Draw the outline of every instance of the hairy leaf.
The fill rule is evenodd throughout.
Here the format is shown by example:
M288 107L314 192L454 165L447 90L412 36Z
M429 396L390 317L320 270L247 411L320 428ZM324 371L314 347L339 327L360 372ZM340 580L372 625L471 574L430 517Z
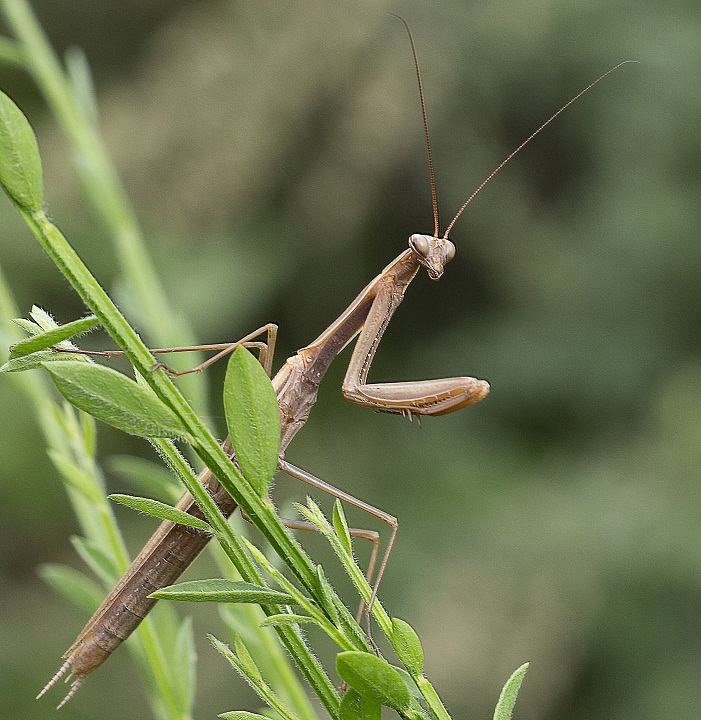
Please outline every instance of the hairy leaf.
M66 399L80 409L95 417L128 433L145 437L166 437L173 438L186 436L188 431L176 415L168 408L147 388L134 382L124 375L104 366L78 361L65 361L58 363L47 363L43 366L48 370L57 388Z
M262 497L266 495L277 465L280 445L280 418L276 395L270 381L262 367L249 351L239 346L233 353L228 365L224 389L224 407L229 433L238 463L244 475Z
M294 602L292 597L285 593L273 590L266 587L244 582L224 579L207 579L180 583L154 592L149 597L160 599L193 602L216 602L239 603L272 604L290 604Z

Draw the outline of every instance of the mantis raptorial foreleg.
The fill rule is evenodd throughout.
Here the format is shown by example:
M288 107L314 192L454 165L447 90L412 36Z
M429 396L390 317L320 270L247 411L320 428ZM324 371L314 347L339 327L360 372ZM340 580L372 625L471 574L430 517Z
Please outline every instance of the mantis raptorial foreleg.
M475 403L486 394L485 383L469 376L432 380L375 384L366 384L367 378L376 350L394 312L402 299L405 287L388 277L383 278L353 352L341 390L347 399L359 405L372 408L378 411L406 415L439 415L448 413ZM442 275L444 264L454 257L454 247L450 241L414 235L409 242L421 247L427 253L432 252L434 280ZM433 240L431 247L426 243Z

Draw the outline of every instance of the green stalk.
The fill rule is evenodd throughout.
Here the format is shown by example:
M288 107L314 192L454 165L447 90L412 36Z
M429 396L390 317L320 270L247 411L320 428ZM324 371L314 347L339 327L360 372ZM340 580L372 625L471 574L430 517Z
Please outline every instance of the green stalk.
M436 720L452 720L440 698L431 684L423 675L419 677L413 677L430 711Z

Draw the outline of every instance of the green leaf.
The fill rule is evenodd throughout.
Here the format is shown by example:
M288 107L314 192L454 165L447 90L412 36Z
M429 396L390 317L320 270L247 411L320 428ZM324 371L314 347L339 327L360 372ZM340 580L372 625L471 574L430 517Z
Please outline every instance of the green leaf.
M342 698L339 710L339 716L340 720L381 720L381 704L377 699L367 696L361 695L353 689L349 688Z
M184 582L158 590L150 595L151 598L193 602L216 602L239 603L272 604L293 604L293 598L288 594L262 586L244 582L224 579L210 579L206 580Z
M41 211L43 202L42 169L36 137L27 119L14 102L4 93L0 92L0 185L14 203L26 211Z
M81 611L89 615L93 613L104 597L104 590L95 582L83 573L72 568L57 564L44 564L39 569L39 576L56 592L67 600Z
M86 457L94 460L97 449L97 431L95 419L91 416L85 413L79 413L80 427L80 431L83 437L83 446Z
M33 305L29 314L38 329L39 332L51 330L57 328L58 324L48 311L37 305ZM33 334L37 334L37 332L27 331ZM19 322L17 319L15 322Z
M412 675L418 675L422 673L424 657L422 647L419 639L416 633L410 625L397 617L392 620L393 631L392 636L392 645L400 660Z
M411 696L418 700L422 700L423 696L417 684L417 681L425 680L423 675L416 679L409 674L405 669L394 666L395 668L402 678Z
M25 331L28 335L35 335L41 332L46 329L51 329L51 327L46 328L42 328L39 324L28 319L22 318L13 318L12 322Z
M239 346L229 359L224 387L224 406L228 430L238 463L244 475L261 497L265 497L277 465L280 446L280 415L275 392L270 381L262 367L249 351Z
M507 681L502 690L494 712L493 720L510 720L520 687L530 663L525 663L516 670Z
M192 621L188 616L183 621L178 628L174 651L170 657L170 669L172 677L174 691L178 696L185 715L190 715L194 701L196 686L196 679L195 674L197 657L195 648Z
M25 356L35 352L45 350L61 342L90 330L99 324L98 319L93 315L91 315L47 331L43 332L23 340L14 345L10 349L10 360Z
M95 90L87 56L81 48L74 46L67 48L64 56L68 80L76 102L82 114L94 126L98 126L98 114Z
M276 626L288 625L304 623L316 623L315 619L309 616L290 614L285 613L273 615L267 617L259 623L259 627Z
M98 578L104 583L109 586L114 585L120 574L115 566L113 561L101 548L99 544L87 538L76 536L72 536L71 542L83 561Z
M336 499L333 510L332 520L334 529L342 546L349 556L353 557L352 544L347 522L340 500Z
M384 660L371 653L356 651L348 651L337 654L336 667L339 676L360 694L375 699L382 704L400 711L407 710L411 704L411 696L399 673Z
M109 458L107 462L108 468L121 476L141 492L163 497L175 503L182 495L182 486L174 477L170 471L160 464L144 458L124 455L117 455ZM83 417L87 417L84 413Z
M0 373L9 372L19 372L43 367L45 363L57 361L65 361L70 360L75 362L75 356L71 357L69 354L57 353L50 351L43 351L26 356L9 360L0 367Z
M263 679L259 669L249 651L239 635L236 635L234 639L234 646L236 654L243 670L250 676L261 681Z
M48 454L65 483L69 485L88 500L90 502L97 505L101 504L103 500L103 490L96 481L95 477L89 474L88 471L76 463L68 453L62 450L49 449Z
M206 522L172 506L152 499L121 494L112 494L107 497L112 500L142 512L152 515L161 519L166 520L198 530L209 533L213 533L211 526Z
M225 720L270 720L269 716L260 715L260 714L243 711L230 711L217 715Z
M338 626L339 621L339 617L335 606L333 602L333 591L326 577L321 565L317 565L316 568L317 577L318 599L321 605L333 623Z
M181 421L147 388L134 382L124 375L104 366L78 361L65 361L58 363L46 363L44 366L50 374L59 392L75 406L100 420L131 434L146 437L162 437L175 438L187 436L187 430Z

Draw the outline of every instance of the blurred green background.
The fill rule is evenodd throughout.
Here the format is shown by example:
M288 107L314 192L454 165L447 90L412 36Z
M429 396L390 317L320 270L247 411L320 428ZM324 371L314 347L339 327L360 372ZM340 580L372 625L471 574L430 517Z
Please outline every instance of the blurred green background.
M316 337L405 245L409 234L433 230L418 98L406 35L389 11L403 15L412 26L422 67L443 225L484 177L549 115L611 65L635 58L567 111L488 185L451 233L459 253L438 285L419 275L382 342L371 376L373 382L470 374L490 380L493 394L475 408L418 424L356 408L342 399L343 358L329 373L308 426L287 452L289 460L400 518L400 536L380 593L391 613L412 622L425 644L427 672L455 718L490 718L500 687L513 668L532 661L516 710L519 720L697 719L701 712L701 491L701 168L701 6L697 0L618 2L543 0L304 2L134 0L36 0L32 3L57 50L81 46L92 63L103 133L146 234L175 313L188 318L204 343L234 339L269 320L280 324L278 362ZM67 539L77 528L23 396L0 378L0 701L14 719L53 717L53 699L33 701L85 620L38 581L37 566L48 561L80 565ZM0 84L27 112L39 136L51 215L105 285L120 292L112 245L77 190L65 140L26 76L0 67ZM39 304L64 322L83 314L79 301L4 200L0 204L0 259L22 314ZM135 672L120 651L61 712L63 719L149 717ZM205 632L221 628L211 607L193 609L200 652L197 717L258 705L206 642ZM128 452L151 456L148 445L102 428L99 440L102 457ZM123 517L134 553L154 525L125 511ZM210 371L213 427L221 434L221 366ZM279 507L304 498L308 490L281 478L273 493ZM302 538L315 557L325 557L322 541ZM382 527L350 510L353 524ZM109 490L130 492L114 475ZM193 572L207 574L206 560Z

